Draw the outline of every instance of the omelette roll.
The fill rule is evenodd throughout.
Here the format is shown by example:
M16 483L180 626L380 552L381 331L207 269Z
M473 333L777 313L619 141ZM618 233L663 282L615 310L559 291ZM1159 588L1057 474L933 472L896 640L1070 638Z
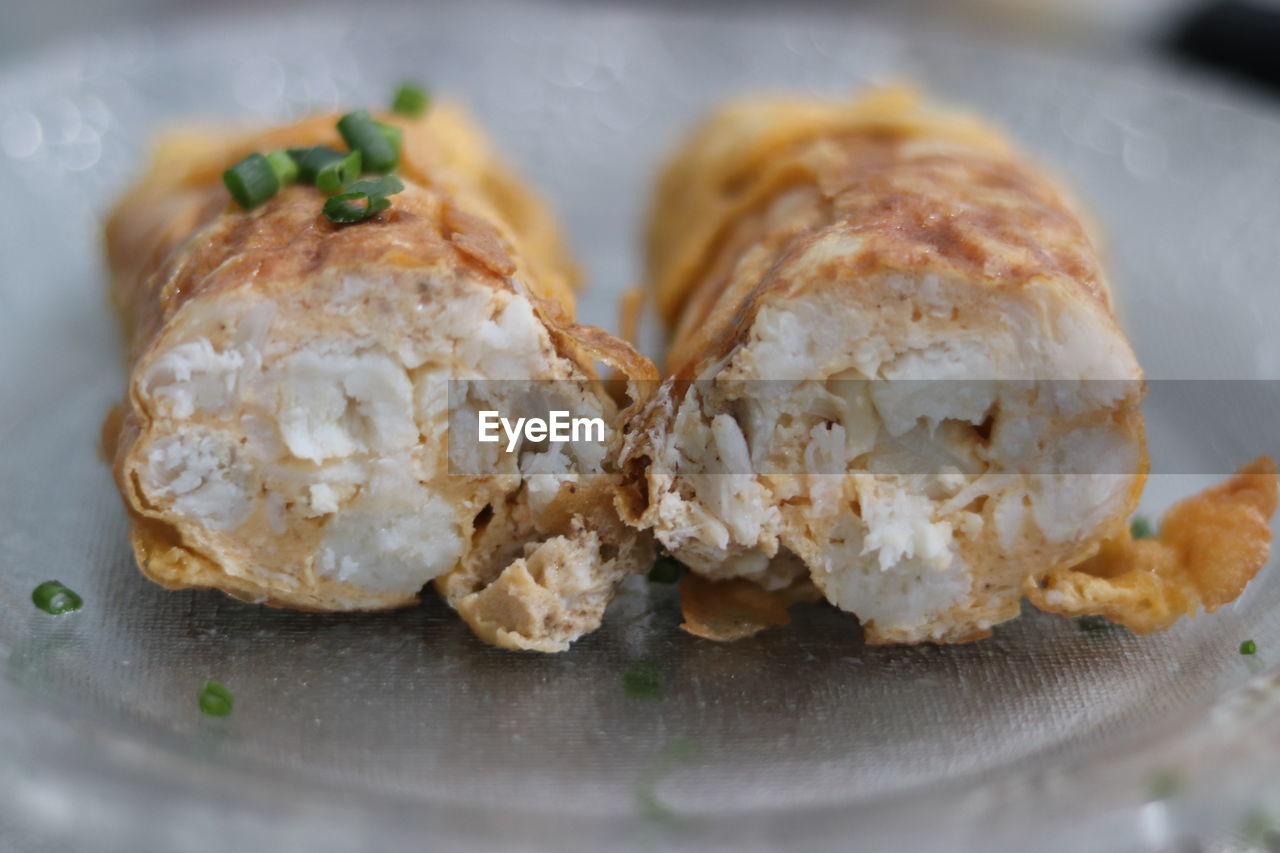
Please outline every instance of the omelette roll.
M1142 370L1114 315L1111 295L1090 230L1063 191L981 122L928 107L906 90L887 90L850 103L760 98L733 103L712 115L676 154L661 179L650 223L649 262L652 294L672 336L667 379L634 423L624 451L624 464L644 479L645 497L627 508L630 522L653 530L660 544L693 570L686 599L702 609L717 596L707 582L755 584L794 601L806 587L861 619L868 642L968 642L1019 613L1021 597L1056 571L1078 565L1125 532L1147 476ZM709 628L685 609L696 633L740 636L745 630ZM725 586L742 606L741 586Z
M327 197L315 187L294 183L248 212L230 202L221 172L252 152L320 145L343 147L331 115L259 133L181 132L163 140L145 176L123 197L106 227L114 296L130 341L128 387L123 405L105 430L141 571L165 587L212 587L249 601L316 611L371 610L409 605L431 581L483 640L502 646L555 652L596 626L618 580L652 561L648 536L623 524L614 508L617 448L539 453L524 447L492 469L460 471L450 464L447 441L451 380L551 381L564 408L594 414L613 425L624 416L595 377L594 363L608 363L627 377L650 378L654 368L623 342L573 322L575 273L549 211L502 166L482 135L459 108L444 102L420 119L378 115L403 135L398 174L405 186L388 209L357 224L336 224L321 213Z

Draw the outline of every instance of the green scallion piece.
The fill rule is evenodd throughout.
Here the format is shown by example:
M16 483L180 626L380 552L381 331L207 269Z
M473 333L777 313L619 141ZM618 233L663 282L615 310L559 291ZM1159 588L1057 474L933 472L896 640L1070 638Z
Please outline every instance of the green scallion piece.
M320 169L316 176L315 183L316 187L327 194L331 195L342 191L350 184L359 178L361 170L361 155L359 151L352 151L340 159L331 161Z
M1244 641L1240 644L1239 651L1241 655L1255 655L1257 652L1257 647L1256 642L1250 639Z
M1182 787L1182 781L1179 775L1171 769L1165 769L1154 773L1150 781L1148 798L1153 801L1166 800L1176 795Z
M394 169L398 161L398 156L394 146L386 137L375 120L364 109L344 115L337 123L337 129L351 150L361 152L365 170L376 173L385 173Z
M266 153L266 158L277 178L278 182L282 186L295 182L299 175L299 167L287 150L283 149L279 149Z
M1133 539L1140 539L1149 538L1154 535L1154 530L1149 520L1143 516L1139 516L1134 518L1131 524L1131 534Z
M333 196L325 202L323 212L325 217L334 223L347 224L360 222L390 207L390 200L386 197L404 190L404 185L397 177L385 176L377 179L358 181L348 187L347 192Z
M651 583L664 584L671 584L678 581L682 573L682 565L672 557L665 555L658 557L648 574L648 579Z
M431 99L429 93L411 84L406 84L399 87L393 99L392 110L397 113L413 118L417 118L423 115L430 105Z
M375 195L384 197L404 191L405 185L398 177L386 175L375 178L365 179L351 185L348 189L354 192L363 192L372 196Z
M348 154L326 146L316 146L308 148L295 148L287 150L299 169L299 180L307 183L314 184L321 169L330 164L344 159Z
M362 192L349 192L332 196L324 203L323 215L332 222L342 224L351 224L360 222L389 207L390 201L385 198L373 198Z
M646 700L655 700L662 697L662 672L657 662L650 660L641 660L633 664L622 673L622 685L625 695L630 698Z
M403 144L403 135L401 129L395 126L381 122L377 122L379 128L385 137L391 144L395 151L398 158L402 150Z
M1101 616L1097 615L1087 615L1076 618L1076 623L1079 630L1085 632L1093 632L1117 630L1120 626Z
M79 595L56 580L50 580L40 584L32 591L32 600L36 607L45 612L52 615L59 615L79 610L83 605L83 600Z
M198 705L201 712L209 716L224 717L231 715L234 705L234 695L226 686L219 682L210 680L203 684L198 695Z
M245 210L250 210L275 195L280 190L280 182L268 159L260 153L254 152L223 173L224 184L235 201Z

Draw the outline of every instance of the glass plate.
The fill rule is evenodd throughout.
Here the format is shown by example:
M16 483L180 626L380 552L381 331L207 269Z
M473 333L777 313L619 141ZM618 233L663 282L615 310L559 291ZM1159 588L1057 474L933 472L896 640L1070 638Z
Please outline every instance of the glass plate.
M400 79L418 79L469 102L502 145L563 212L592 280L585 320L612 327L620 290L639 280L637 237L656 164L693 119L720 96L759 88L839 93L873 81L908 77L995 118L1090 201L1110 238L1117 291L1137 351L1152 378L1264 378L1279 376L1280 126L1269 107L1157 68L1038 55L890 29L848 15L738 21L582 3L458 3L419 12L361 9L191 20L174 30L124 33L73 43L0 74L0 486L0 847L6 850L330 850L423 848L590 850L613 848L991 850L1156 849L1189 837L1217 850L1262 831L1280 792L1280 692L1264 661L1280 656L1280 574L1270 565L1238 603L1154 637L1082 629L1032 610L975 646L865 647L853 619L826 607L799 608L795 626L723 646L682 634L672 590L638 581L624 590L602 629L556 657L485 648L437 601L393 614L316 616L248 606L211 592L166 592L143 580L131 562L121 506L95 447L99 421L124 384L117 330L106 301L99 231L103 211L137 168L149 133L180 118L256 121L292 116L321 105L382 103ZM1143 509L1150 514L1212 479L1202 428L1150 414L1157 468L1169 447L1184 474L1153 477ZM1275 421L1225 409L1211 413L1211 429L1254 452L1275 451ZM31 588L53 576L84 594L82 612L52 619L31 607ZM234 716L202 718L194 696L209 677L235 690ZM633 695L623 677L639 661L659 672L660 697ZM1236 653L1242 638L1257 640L1258 660Z

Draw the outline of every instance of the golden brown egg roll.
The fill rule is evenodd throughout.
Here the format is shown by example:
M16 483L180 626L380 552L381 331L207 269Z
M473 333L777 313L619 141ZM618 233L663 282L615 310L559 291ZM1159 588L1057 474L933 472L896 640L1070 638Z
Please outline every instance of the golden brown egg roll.
M461 108L440 102L421 120L378 114L404 134L399 174L406 185L389 209L360 224L337 225L321 215L325 196L313 186L291 185L248 213L231 202L220 180L222 171L251 152L321 144L341 146L333 114L254 134L196 130L171 134L160 144L144 177L120 201L105 229L115 297L129 340L129 379L124 405L106 429L139 567L166 588L212 587L251 602L315 611L373 610L411 605L430 581L484 641L510 648L557 651L596 627L619 579L651 563L649 536L623 524L614 508L617 448L528 447L462 471L448 453L451 379L545 381L565 407L616 423L625 417L595 377L593 365L602 361L630 379L653 379L654 367L626 344L599 330L574 323L576 273L550 211L506 168Z
M643 500L626 507L628 517L695 572L684 584L686 628L705 636L737 636L785 620L776 607L742 594L741 581L754 583L789 605L809 588L860 619L868 642L963 642L987 636L993 626L1018 615L1022 596L1069 614L1098 613L1150 630L1165 604L1137 600L1119 607L1115 566L1091 586L1062 575L1097 555L1104 542L1124 542L1147 474L1141 368L1116 318L1095 239L1068 193L992 129L972 118L931 107L906 89L891 89L848 102L755 97L720 108L681 146L661 177L650 221L649 280L661 316L672 334L665 382L632 424L623 464L646 484ZM1227 598L1233 598L1261 565L1254 548ZM1221 601L1189 597L1178 613ZM714 602L732 597L721 615Z

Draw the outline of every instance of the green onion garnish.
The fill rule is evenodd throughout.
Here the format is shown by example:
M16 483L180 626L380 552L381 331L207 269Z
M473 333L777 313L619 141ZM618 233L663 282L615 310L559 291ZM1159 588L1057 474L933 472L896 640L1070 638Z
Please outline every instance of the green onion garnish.
M1086 632L1091 632L1108 631L1119 628L1120 626L1099 615L1087 615L1076 618L1076 623L1079 630Z
M645 817L658 822L675 825L686 821L686 816L670 808L657 795L655 788L657 783L672 769L673 765L695 759L699 751L697 743L686 738L676 738L668 743L636 782L635 789L636 801L640 811Z
M1255 655L1257 651L1257 647L1256 642L1250 639L1244 641L1240 644L1239 651L1241 655Z
M394 97L392 108L394 112L414 118L422 116L430 105L430 95L421 89L408 83L399 87Z
M389 172L396 167L398 157L394 146L384 134L376 121L372 119L367 111L359 110L343 116L337 123L337 129L352 151L359 151L363 158L364 168L368 171L379 173Z
M198 703L200 711L206 715L221 717L229 716L232 712L234 704L234 697L231 691L224 685L219 682L210 680L204 683L198 695Z
M697 757L701 749L698 743L690 738L679 737L671 740L663 747L661 757L664 762L687 762Z
M359 181L347 187L348 192L336 195L327 200L323 209L324 216L333 222L344 224L360 222L390 207L390 201L387 196L402 191L405 187L400 180L391 176L385 176L377 179Z
M379 128L386 139L390 142L396 153L398 158L402 149L403 143L403 135L401 129L395 126L381 122L377 122Z
M1166 800L1176 795L1182 786L1182 781L1177 772L1171 769L1164 769L1153 774L1149 784L1149 800Z
M279 149L266 153L266 158L276 176L278 181L281 186L292 183L297 180L299 173L299 167L287 150Z
M1271 814L1261 807L1255 807L1248 812L1242 821L1241 834L1251 847L1263 850L1275 850L1280 849L1280 832Z
M299 180L308 183L314 184L321 169L330 164L341 160L348 156L346 152L341 152L325 146L315 146L308 148L290 148L288 152L299 168Z
M389 207L390 200L373 198L362 192L349 192L333 196L327 200L323 208L323 215L332 222L343 224L350 224L360 222Z
M622 677L622 685L624 693L630 698L649 700L662 698L662 674L659 666L656 661L642 660L633 664L624 671Z
M648 574L648 579L651 583L664 584L672 584L679 580L682 572L682 565L672 557L665 555L658 557Z
M361 168L361 155L359 151L353 151L340 159L333 160L321 168L316 175L315 182L316 187L327 194L331 195L342 191L360 176Z
M78 594L63 585L60 581L50 580L40 584L32 591L32 600L36 607L51 615L59 615L78 610L83 606L83 600Z
M1154 535L1154 530L1149 520L1143 516L1139 516L1134 518L1131 524L1131 534L1133 539L1140 539L1149 538Z
M249 210L276 194L280 188L280 181L267 158L258 152L249 155L223 173L224 184L235 201L245 210Z

